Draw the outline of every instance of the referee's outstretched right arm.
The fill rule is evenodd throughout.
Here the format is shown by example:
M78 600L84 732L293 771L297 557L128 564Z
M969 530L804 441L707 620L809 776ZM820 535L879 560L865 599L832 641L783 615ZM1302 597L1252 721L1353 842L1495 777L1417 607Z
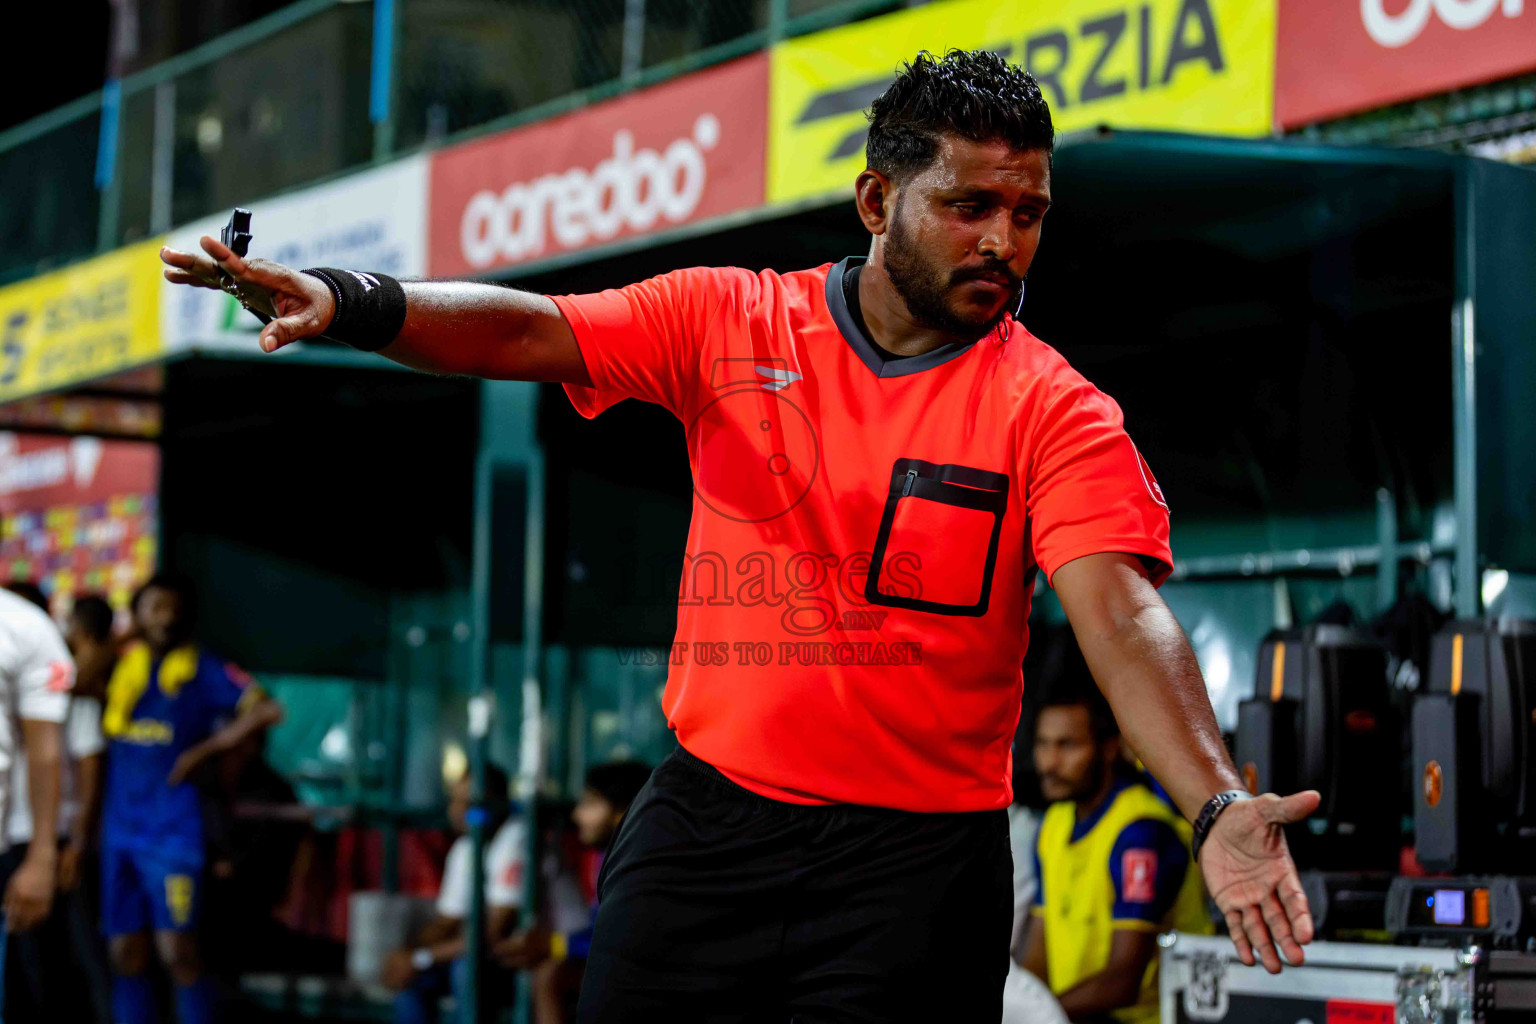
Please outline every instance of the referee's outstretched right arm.
M406 282L404 321L391 341L376 350L394 361L429 372L483 377L591 385L591 380L570 327L553 300L545 296L492 285L468 282ZM212 236L201 238L203 254L161 249L166 279L174 283L236 292L249 308L275 318L261 330L260 345L268 353L293 342L326 334L337 312L335 291L324 279L266 260L241 258Z

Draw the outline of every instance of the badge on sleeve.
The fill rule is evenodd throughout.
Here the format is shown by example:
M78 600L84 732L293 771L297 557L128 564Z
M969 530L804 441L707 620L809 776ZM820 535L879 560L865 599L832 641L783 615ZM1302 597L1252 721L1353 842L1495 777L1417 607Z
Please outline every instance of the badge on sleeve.
M49 674L46 686L47 690L54 693L61 693L71 691L74 680L74 668L68 661L58 660L48 663Z
M1124 851L1122 858L1122 901L1128 903L1152 903L1156 897L1155 884L1157 860L1156 851L1149 849L1131 849Z
M1138 463L1138 467L1147 490L1155 502L1166 511L1170 511L1163 491L1152 472L1149 464L1133 443Z

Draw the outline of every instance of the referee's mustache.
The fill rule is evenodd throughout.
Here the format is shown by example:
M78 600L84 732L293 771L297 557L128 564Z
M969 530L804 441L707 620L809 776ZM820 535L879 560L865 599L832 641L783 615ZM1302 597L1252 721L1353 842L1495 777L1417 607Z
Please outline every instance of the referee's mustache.
M956 285L971 280L988 280L1015 289L1021 285L1022 279L1014 274L1007 264L1000 261L989 261L977 266L957 269L951 273L951 285Z

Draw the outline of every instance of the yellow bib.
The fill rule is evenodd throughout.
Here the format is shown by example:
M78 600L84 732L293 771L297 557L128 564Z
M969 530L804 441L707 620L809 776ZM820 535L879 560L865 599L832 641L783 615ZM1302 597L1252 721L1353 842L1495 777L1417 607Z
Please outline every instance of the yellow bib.
M149 686L152 669L152 656L148 646L142 642L135 642L123 651L108 683L102 721L103 733L109 737L123 736L129 732L135 707ZM156 682L160 691L170 698L174 698L183 686L196 675L199 653L195 646L188 644L170 651L162 661Z
M1041 903L1034 911L1044 922L1049 985L1053 993L1060 994L1107 967L1113 931L1118 928L1209 933L1214 930L1205 909L1203 884L1197 867L1191 862L1172 908L1156 926L1141 920L1115 920L1112 916L1117 894L1110 866L1114 846L1124 828L1137 821L1149 819L1169 823L1188 846L1193 830L1176 811L1144 785L1132 783L1113 796L1096 823L1078 841L1071 841L1077 810L1072 801L1053 804L1044 817L1038 837ZM1155 1024L1159 1015L1156 958L1147 967L1137 1004L1111 1014L1116 1020L1131 1024Z

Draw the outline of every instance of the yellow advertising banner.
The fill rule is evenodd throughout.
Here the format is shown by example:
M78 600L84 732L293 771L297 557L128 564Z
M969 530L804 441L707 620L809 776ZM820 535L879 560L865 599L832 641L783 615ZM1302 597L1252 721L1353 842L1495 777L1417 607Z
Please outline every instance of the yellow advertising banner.
M768 201L787 201L849 188L864 166L865 110L890 82L898 65L923 50L990 48L1031 71L1040 83L1059 133L1099 126L1261 136L1271 130L1277 0L946 0L797 39L775 47L772 51Z
M161 351L159 316L161 238L136 244L50 274L0 288L0 402L102 376L154 359Z

